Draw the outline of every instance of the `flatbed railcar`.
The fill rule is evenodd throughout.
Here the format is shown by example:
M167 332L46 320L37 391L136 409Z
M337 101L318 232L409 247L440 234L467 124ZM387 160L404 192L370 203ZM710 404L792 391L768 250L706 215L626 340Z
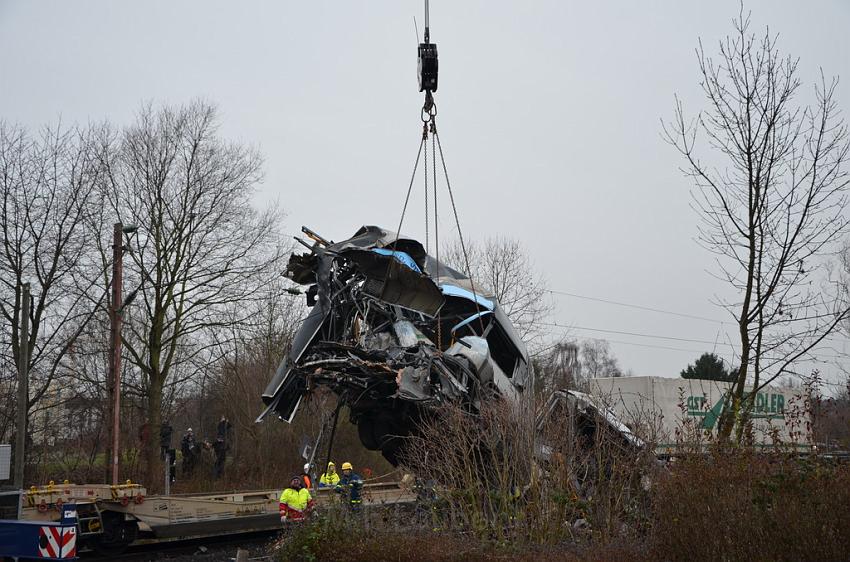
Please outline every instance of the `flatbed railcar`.
M54 483L41 487L34 487L20 493L20 519L28 521L58 521L63 505L75 503L78 516L78 539L81 548L89 548L106 553L117 553L132 544L142 544L181 539L282 529L279 512L280 489L163 495L148 495L144 486L129 481L122 485ZM362 494L364 507L402 505L415 502L416 493L394 483L365 483ZM317 509L325 508L339 501L332 489L314 490Z

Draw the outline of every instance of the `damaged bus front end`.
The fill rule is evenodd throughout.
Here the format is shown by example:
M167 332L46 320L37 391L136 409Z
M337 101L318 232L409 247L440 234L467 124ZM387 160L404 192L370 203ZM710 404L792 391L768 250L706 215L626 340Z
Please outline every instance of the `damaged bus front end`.
M479 410L483 401L499 397L516 403L532 386L532 373L528 353L502 308L492 295L484 294L468 277L440 263L427 254L421 243L375 226L363 226L349 239L335 244L303 229L315 241L306 253L291 255L285 276L305 287L309 312L295 336L291 350L274 375L262 397L267 407L258 420L272 413L291 423L304 396L321 385L332 389L348 407L363 445L379 451L392 463L397 465L403 436L411 434L422 414L447 401L461 403L473 413Z

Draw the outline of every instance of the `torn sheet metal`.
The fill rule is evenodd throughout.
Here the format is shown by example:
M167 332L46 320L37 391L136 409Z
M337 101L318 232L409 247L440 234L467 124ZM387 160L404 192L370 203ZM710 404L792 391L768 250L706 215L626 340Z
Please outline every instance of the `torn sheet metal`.
M537 420L537 430L540 435L546 435L547 425L553 424L562 428L569 428L567 432L556 432L559 438L574 436L583 432L588 435L592 435L595 440L605 437L619 443L622 447L633 450L643 449L646 443L627 426L603 403L591 395L574 390L557 390L549 397ZM546 461L554 449L565 444L549 443L545 437L539 443L538 455Z
M309 252L291 255L285 275L294 282L307 286L307 304L313 308L294 338L291 352L280 366L262 396L267 407L259 419L273 412L285 421L292 421L305 394L317 386L331 387L348 405L362 441L369 449L381 450L386 458L396 464L403 436L411 434L423 413L446 401L461 401L475 411L483 400L500 396L515 401L530 384L532 374L527 350L495 298L473 285L469 278L428 256L420 243L375 226L363 226L349 239L334 244L304 229L315 242Z

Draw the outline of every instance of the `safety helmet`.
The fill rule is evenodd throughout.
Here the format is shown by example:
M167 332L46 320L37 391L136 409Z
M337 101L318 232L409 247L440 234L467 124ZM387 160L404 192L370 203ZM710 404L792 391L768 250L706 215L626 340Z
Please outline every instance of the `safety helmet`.
M353 467L351 463L349 462L344 462L342 466L342 470L353 470Z
M192 433L193 431L191 427L187 429L188 434L189 433Z
M335 469L335 463L331 461L332 462L329 462L327 466L328 466L328 468L334 467Z

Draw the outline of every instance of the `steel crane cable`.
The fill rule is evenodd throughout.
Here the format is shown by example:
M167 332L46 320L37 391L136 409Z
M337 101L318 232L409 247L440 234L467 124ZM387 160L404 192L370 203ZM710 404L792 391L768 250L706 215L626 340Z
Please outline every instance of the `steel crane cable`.
M429 190L428 175L428 154L427 129L423 131L423 138L424 164L423 168L424 172L424 188L425 232L425 246L426 254L430 254L429 242L430 238L429 233L429 207L428 194ZM427 123L424 123L423 128L427 127ZM435 157L432 149L432 159ZM435 214L435 223L437 219Z
M434 133L436 129L433 116L430 124L431 132L432 158L433 172L432 179L433 183L434 217L435 245L435 255L437 266L436 276L439 278L440 260L439 222L438 219L438 199L436 162L435 135ZM440 313L438 310L437 319L437 335L438 349L442 344L442 326ZM427 158L426 160L426 170L427 168Z
M479 324L483 334L484 330L483 319L480 313L480 307L472 271L470 266L469 257L463 235L453 194L441 143L435 120L436 114L436 109L434 105L434 113L430 120L431 122L431 130L433 137L436 141L437 146L448 192L458 234L467 274L469 278L478 317ZM426 104L428 103L426 95Z
M425 144L425 137L423 136L419 146L410 180L403 207L396 232L396 236L400 236L401 230L411 194L416 172L423 151L423 147ZM390 260L391 265L395 260Z
M397 251L397 244L398 240L401 235L401 231L411 195L416 173L423 151L424 146L426 142L426 130L423 133L417 153L403 207L396 232L395 231L396 238L392 243L393 252ZM382 297L390 276L392 268L397 260L395 253L392 258L388 261L384 284L382 290Z

